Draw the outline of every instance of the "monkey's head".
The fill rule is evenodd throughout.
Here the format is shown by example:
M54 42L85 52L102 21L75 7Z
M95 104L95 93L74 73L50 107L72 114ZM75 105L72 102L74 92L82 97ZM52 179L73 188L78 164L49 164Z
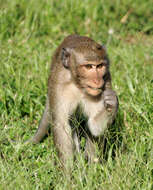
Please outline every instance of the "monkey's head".
M89 40L82 38L82 41L69 47L66 47L62 48L62 53L61 55L62 63L65 68L70 70L73 79L78 86L87 94L91 96L96 96L100 95L105 84L105 75L107 74L109 67L109 62L107 57L105 48L101 45L97 44L94 40Z

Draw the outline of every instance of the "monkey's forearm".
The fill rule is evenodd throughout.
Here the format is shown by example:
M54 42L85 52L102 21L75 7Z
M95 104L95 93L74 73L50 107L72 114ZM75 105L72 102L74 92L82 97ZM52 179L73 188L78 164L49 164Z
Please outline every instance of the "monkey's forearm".
M94 117L90 117L88 122L89 128L93 136L98 136L102 135L104 131L108 126L108 125L112 124L113 121L116 115L118 108L118 99L116 94L113 90L109 89L105 90L102 96L103 100L101 103L102 108L98 111L98 103L97 106L97 114L95 108Z
M104 100L104 106L107 113L107 115L109 119L108 124L112 124L112 123L114 120L118 110L118 104L119 106L118 98L116 94L116 92L111 89L106 89L104 92L103 96Z

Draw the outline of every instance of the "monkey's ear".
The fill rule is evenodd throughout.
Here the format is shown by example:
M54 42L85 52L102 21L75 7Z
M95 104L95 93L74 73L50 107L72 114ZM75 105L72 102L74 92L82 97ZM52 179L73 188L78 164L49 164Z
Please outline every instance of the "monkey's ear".
M102 48L106 51L107 51L107 47L104 45L102 45Z
M105 49L103 50L107 51L106 47L107 46L103 45L98 44L97 49L100 50Z
M62 48L61 53L61 61L64 67L68 69L69 68L70 56L70 52L69 48Z

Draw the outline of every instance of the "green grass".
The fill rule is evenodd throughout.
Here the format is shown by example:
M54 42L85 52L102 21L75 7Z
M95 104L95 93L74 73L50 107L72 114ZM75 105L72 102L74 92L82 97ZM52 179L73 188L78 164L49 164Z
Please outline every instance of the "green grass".
M31 0L27 1L23 0L0 0L0 119L0 190L32 190L41 189L46 190L50 189L105 190L153 190L153 77L153 11L152 0L145 1L131 0L119 1L121 0L111 1L97 0L91 1L87 0L81 1L66 0L60 1L55 0L51 1L47 0ZM47 80L51 57L56 48L63 38L72 33L76 33L89 36L101 43L107 44L108 53L111 61L111 68L113 83L113 88L116 90L119 97L120 106L115 125L106 132L107 145L106 145L102 163L92 165L88 165L81 154L76 162L75 162L71 180L67 178L59 168L59 164L57 154L53 144L52 135L41 143L35 146L29 145L24 145L23 142L31 137L35 132L42 114L45 102L47 89ZM130 9L131 12L124 23L120 22ZM113 30L113 35L109 34L109 29Z

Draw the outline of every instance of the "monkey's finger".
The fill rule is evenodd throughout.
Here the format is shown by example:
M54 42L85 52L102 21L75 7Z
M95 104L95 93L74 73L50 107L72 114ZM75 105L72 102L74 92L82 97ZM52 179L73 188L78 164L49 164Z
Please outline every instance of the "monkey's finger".
M117 98L115 97L108 97L103 100L109 104L113 104L111 105L116 104L117 104Z

